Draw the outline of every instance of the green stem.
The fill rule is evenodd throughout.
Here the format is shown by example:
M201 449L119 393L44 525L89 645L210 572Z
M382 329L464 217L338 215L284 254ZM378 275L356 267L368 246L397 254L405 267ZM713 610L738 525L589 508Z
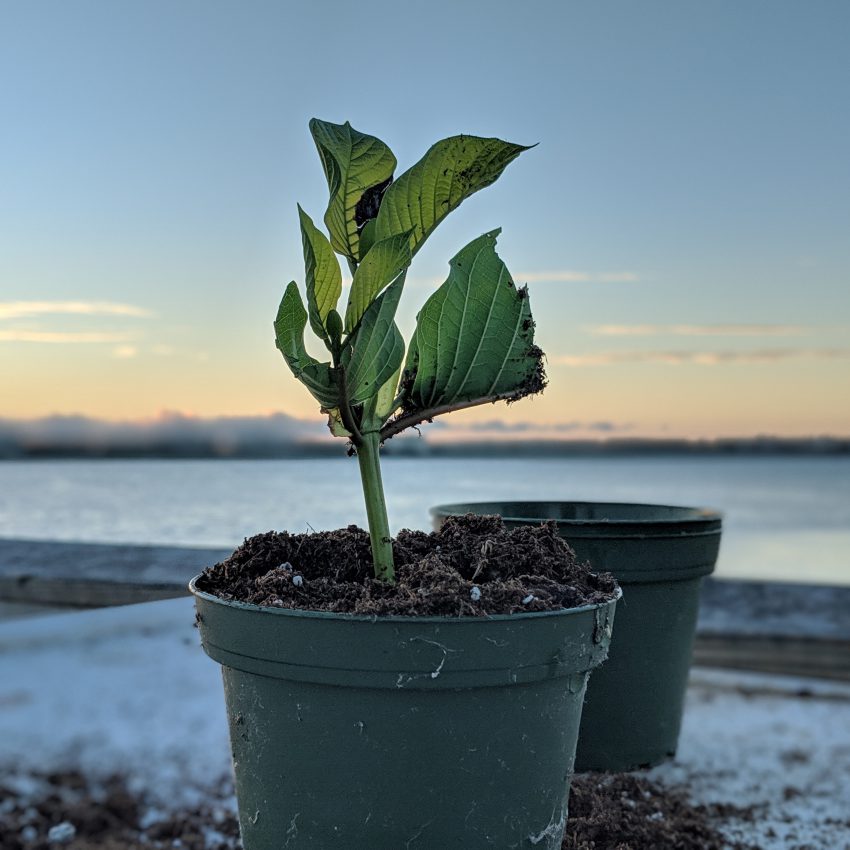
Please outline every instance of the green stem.
M395 583L395 577L392 546L381 474L379 450L380 446L380 435L376 432L362 433L361 441L356 448L364 494L372 549L374 570L376 578L391 584Z

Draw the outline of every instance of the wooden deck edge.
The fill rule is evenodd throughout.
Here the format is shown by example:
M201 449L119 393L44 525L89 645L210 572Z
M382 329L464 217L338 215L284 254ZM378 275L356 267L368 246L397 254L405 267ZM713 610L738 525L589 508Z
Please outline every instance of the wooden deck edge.
M118 606L180 597L189 594L185 586L169 583L132 583L82 579L78 580L26 577L12 578L0 577L0 601L32 605L59 606L66 608L94 608Z
M744 670L785 675L795 675L844 681L850 681L850 641L806 637L800 638L784 635L769 637L760 637L748 635L697 633L693 655L693 663L700 666Z

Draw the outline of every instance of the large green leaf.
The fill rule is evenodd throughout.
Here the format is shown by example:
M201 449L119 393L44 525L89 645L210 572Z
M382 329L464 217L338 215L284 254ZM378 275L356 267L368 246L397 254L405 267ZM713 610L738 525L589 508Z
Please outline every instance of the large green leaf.
M394 318L404 283L404 276L400 277L375 299L364 313L357 329L350 339L350 359L345 368L346 392L351 404L361 404L375 396L399 369L404 357L404 341L395 323Z
M519 398L542 389L544 380L540 352L533 344L533 322L526 290L516 288L506 267L495 251L496 238L500 230L481 235L463 249L451 260L449 277L428 300L420 312L405 367L403 414L440 412L494 400Z
M377 218L375 239L380 240L406 231L411 231L411 250L415 252L445 216L472 194L494 182L512 160L529 148L495 139L461 135L445 139L432 146L421 160L398 178L385 192Z
M308 313L311 326L314 332L327 343L329 339L326 324L327 316L336 306L342 290L342 279L339 264L327 237L314 225L312 219L299 205L298 209L300 219L305 266Z
M401 273L410 264L411 258L408 234L403 233L378 242L368 252L354 274L345 317L345 332L352 332L368 307L379 293Z
M387 145L377 138L357 131L347 122L341 125L313 119L310 122L310 130L318 150L329 186L330 200L324 219L334 249L354 262L359 262L364 253L359 250L360 231L366 222L374 218L383 192L391 179L396 166L396 159Z
M332 376L329 363L321 363L307 353L304 344L304 332L307 321L307 312L304 307L297 285L294 281L288 284L278 310L274 325L276 337L276 345L283 355L292 372L308 389L319 402L323 410L331 410L339 405L339 395Z

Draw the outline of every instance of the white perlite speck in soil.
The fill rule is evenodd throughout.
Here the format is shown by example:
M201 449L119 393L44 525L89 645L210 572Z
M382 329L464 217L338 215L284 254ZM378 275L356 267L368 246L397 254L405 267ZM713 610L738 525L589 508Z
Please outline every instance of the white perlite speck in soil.
M76 836L76 827L68 821L64 821L50 828L47 835L47 839L49 843L64 844L70 843Z

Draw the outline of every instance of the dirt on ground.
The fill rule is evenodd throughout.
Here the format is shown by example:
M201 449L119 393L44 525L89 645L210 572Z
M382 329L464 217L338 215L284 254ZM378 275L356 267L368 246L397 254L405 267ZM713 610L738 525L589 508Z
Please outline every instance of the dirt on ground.
M468 515L448 518L438 532L403 531L392 541L397 581L391 585L374 579L369 534L354 525L337 531L295 535L284 532L268 532L248 539L226 560L204 571L197 588L227 600L237 600L272 607L370 615L442 616L476 616L557 610L608 601L616 594L616 582L609 573L594 573L588 564L579 564L570 546L559 536L556 523L506 529L500 517Z
M0 779L0 847L4 850L137 850L153 848L181 848L185 850L238 850L241 846L231 787L221 783L208 794L209 801L189 811L163 812L151 807L138 795L132 793L125 777L115 776L102 780L93 780L75 771L39 774L16 775Z
M562 850L763 850L757 846L738 842L722 834L717 827L726 821L749 822L758 815L755 807L739 807L726 804L696 805L691 802L685 788L667 788L635 774L584 774L574 778L569 799L569 818Z
M102 782L92 781L75 771L0 779L0 846L5 850L145 850L168 848L184 850L240 850L239 833L231 788L224 784L211 791L203 804L175 814L151 809L144 800L131 793L125 780L117 776ZM586 774L573 779L566 835L562 850L765 850L725 838L718 828L726 821L749 821L757 814L754 809L726 805L706 806L690 804L686 789L669 789L632 774Z

